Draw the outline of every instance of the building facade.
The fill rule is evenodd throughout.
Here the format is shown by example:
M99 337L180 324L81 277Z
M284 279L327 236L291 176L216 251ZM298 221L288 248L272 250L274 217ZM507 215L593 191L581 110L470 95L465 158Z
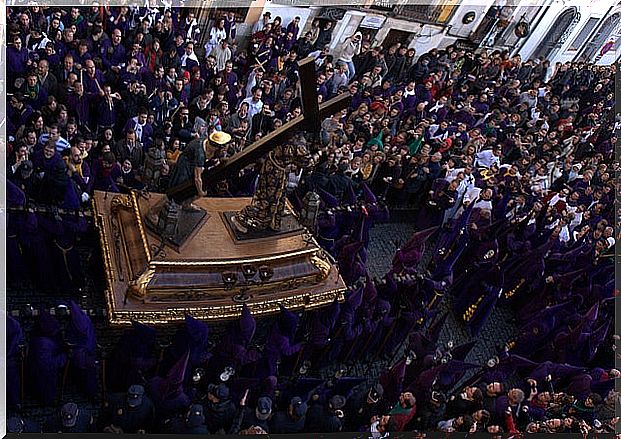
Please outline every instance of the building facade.
M374 44L389 47L396 43L415 48L419 55L435 47L440 48L453 44L466 48L494 50L506 50L513 54L519 53L524 59L544 57L553 62L582 61L609 64L619 58L621 43L621 2L617 0L496 0L481 4L473 4L469 1L448 3L440 0L430 0L428 4L412 4L405 0L353 0L346 5L313 5L293 6L296 0L255 0L246 8L235 8L238 25L238 40L249 36L255 23L269 10L273 19L278 15L285 26L296 16L301 17L300 26L303 31L309 30L313 21L332 21L334 25L330 47L333 52L338 52L339 45L348 37L359 31ZM212 11L208 16L212 19L217 12ZM336 3L326 1L318 3Z

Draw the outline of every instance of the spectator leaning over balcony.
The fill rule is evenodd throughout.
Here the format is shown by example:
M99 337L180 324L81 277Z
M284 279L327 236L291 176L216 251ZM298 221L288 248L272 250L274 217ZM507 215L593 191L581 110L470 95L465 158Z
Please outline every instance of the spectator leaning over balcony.
M356 72L355 67L353 61L353 57L359 55L361 50L362 38L361 32L356 32L354 35L347 38L345 40L342 44L342 49L337 63L340 62L347 64L348 70L348 79L351 80L354 76Z

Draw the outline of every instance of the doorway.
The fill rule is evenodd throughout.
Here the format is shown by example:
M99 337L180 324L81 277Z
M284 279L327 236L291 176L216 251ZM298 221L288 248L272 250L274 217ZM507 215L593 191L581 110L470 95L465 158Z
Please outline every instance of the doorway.
M576 25L580 18L579 14L576 7L573 7L566 10L559 15L536 49L529 58L535 59L541 57L548 59L554 50L560 48L566 40L574 26Z
M414 37L414 34L409 32L399 30L391 29L387 35L384 39L381 46L387 49L396 43L400 43L406 47L408 47Z

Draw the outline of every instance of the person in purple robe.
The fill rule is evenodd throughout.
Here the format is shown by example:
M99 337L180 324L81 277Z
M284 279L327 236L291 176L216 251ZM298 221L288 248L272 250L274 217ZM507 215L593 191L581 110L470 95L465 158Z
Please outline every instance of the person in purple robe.
M278 376L278 363L299 352L302 347L302 343L295 343L294 341L299 322L299 317L280 304L280 313L276 321L271 328L265 346L262 359L261 358L257 372L257 377L261 379L270 376Z
M259 360L259 352L251 347L251 343L255 334L256 328L256 321L246 304L243 304L242 311L239 320L231 323L228 330L214 351L214 356L210 361L210 369L213 365L213 372L219 375L226 367L233 367L237 376L246 376L243 372L248 366Z
M381 354L384 349L385 340L389 337L396 320L395 316L391 314L391 303L382 299L377 300L373 318L365 320L365 330L361 338L363 343L357 357L354 357L354 361L365 357L372 359Z
M460 285L459 292L455 302L454 310L460 321L464 322L469 329L472 336L477 336L490 315L497 301L503 285L503 273L498 265L493 263L480 264L476 271L466 278L466 285Z
M28 49L24 47L20 36L13 37L12 45L9 45L6 50L7 62L7 72L10 77L15 79L19 77L25 77L26 74L29 67L32 63L29 58ZM14 89L14 83L12 80L9 84L11 89Z
M160 366L160 371L165 374L179 358L188 350L190 351L190 357L187 366L188 369L185 375L188 384L193 373L196 368L203 367L208 359L212 357L209 346L209 328L207 324L187 314L186 313L184 321L184 326L176 332L171 344L164 353L163 360Z
M337 323L340 312L340 305L336 297L329 307L322 309L316 311L311 318L308 330L308 338L303 355L299 361L310 361L311 365L315 365L321 358L321 356L330 342L330 336Z
M148 326L133 320L131 329L126 329L111 353L106 364L107 386L111 392L123 392L134 383L139 382L144 378L149 378L153 375L158 359L158 353L156 352L157 340L157 332L155 328Z
M594 332L602 327L598 323L599 307L599 303L595 303L583 316L581 316L576 324L564 330L559 331L555 336L553 342L554 349L549 353L555 361L580 366L586 364L589 360L591 355L590 346L591 339Z
M58 204L64 199L68 180L67 167L64 161L56 150L54 142L50 140L41 150L35 151L32 161L38 189L36 199L38 201L45 204Z
M300 31L300 27L299 25L300 21L300 17L296 16L287 26L286 31L288 33L292 33L294 41L297 41L298 35Z
M424 204L416 219L416 224L418 228L422 230L441 225L446 210L454 206L458 199L457 188L459 183L456 179L449 182L444 179L438 178L433 181L429 199Z
M165 420L176 414L182 409L187 408L192 401L191 397L187 394L184 388L184 382L188 381L187 373L189 364L190 351L188 350L181 355L167 372L165 376L156 376L149 380L146 386L149 395L152 399L156 410L156 419L159 419L161 424Z
M513 261L508 260L506 264L503 264L503 269L505 280L503 287L503 293L501 298L501 302L514 304L518 307L520 307L537 279L541 277L545 270L545 256L552 243L552 239L542 245L527 253L515 258Z
M87 192L92 193L93 190L96 190L108 192L120 193L120 190L117 184L122 176L121 166L116 161L116 159L113 153L108 151L104 153L93 163L92 176L89 182Z
M49 407L55 404L59 388L58 383L62 372L68 360L62 337L60 323L46 311L42 310L30 335L27 365L28 365L28 382L30 386L31 393L43 407Z
M98 373L95 329L91 320L88 316L75 302L71 301L69 307L71 314L71 320L66 332L66 341L70 348L70 361L72 372L72 377L82 392L91 399L97 395L98 385L97 381Z
M340 273L346 284L352 284L365 275L366 271L364 259L364 243L359 241L355 241L343 246L343 247L337 258Z
M333 364L340 357L344 357L361 334L363 330L363 323L357 319L357 311L361 305L363 298L363 290L364 286L361 282L356 289L350 291L341 307L338 320L334 329L334 333L329 344L326 348L327 349L321 359L320 365L328 365Z
M404 245L399 247L393 259L392 267L390 273L401 274L407 273L412 274L416 272L426 248L426 243L438 229L438 227L432 227L415 233Z
M102 41L100 54L104 68L108 72L118 75L121 73L122 67L121 67L126 61L126 50L122 42L122 31L119 29L114 29L111 34L111 38Z
M539 312L531 314L530 319L520 327L517 339L513 342L511 352L520 355L534 354L540 348L548 343L555 335L554 331L562 327L565 318L573 307L580 306L575 299L570 301L542 309Z
M22 356L25 352L24 348L26 345L24 334L20 323L9 315L6 315L6 334L7 338L6 357L6 377L7 389L6 400L9 408L14 408L19 406L22 401L21 388L22 390L22 375L21 368L26 359Z

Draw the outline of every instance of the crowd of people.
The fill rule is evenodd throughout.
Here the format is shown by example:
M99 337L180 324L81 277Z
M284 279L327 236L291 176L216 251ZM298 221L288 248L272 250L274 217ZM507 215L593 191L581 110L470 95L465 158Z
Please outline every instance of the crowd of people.
M401 44L379 47L356 32L331 48L333 23L314 20L304 32L298 16L288 24L266 11L245 43L238 39L234 12L217 13L212 28L203 29L190 9L88 6L8 8L7 194L10 210L7 236L8 282L15 287L26 279L42 290L78 291L86 287L76 243L89 226L85 215L94 191L123 192L134 189L164 192L176 181L177 162L193 160L185 146L198 139L212 139L215 153L199 166L208 169L303 113L296 61L314 57L320 102L349 91L352 107L321 121L321 132L313 136L313 167L288 170L287 194L298 208L307 192L318 192L322 201L316 231L319 242L334 256L349 288L345 301L301 316L282 308L261 345L254 342L257 323L246 307L220 340L210 340L208 325L189 316L161 356L156 348L157 330L137 322L124 334L102 369L92 320L73 302L69 320L61 325L54 316L42 311L26 337L19 321L8 317L8 404L15 410L8 423L8 431L233 433L237 434L367 431L378 437L392 431L499 432L604 432L614 430L617 369L613 369L614 231L615 66L527 59L501 51L465 50L450 46L420 54ZM495 307L512 308L520 332L483 365L465 361L476 341L457 346L437 341L447 316L438 314L441 301L476 340ZM385 218L385 208L409 207L417 233L397 248L392 268L382 280L372 279L367 268L369 227ZM260 167L253 164L225 182L205 190L213 196L250 196L255 187ZM96 414L61 399L66 377L94 401L103 378L104 404ZM25 383L27 394L45 408L65 403L50 421L39 426L20 410ZM373 381L348 374L350 365L387 359L397 359ZM310 378L335 363L345 365L330 379Z

